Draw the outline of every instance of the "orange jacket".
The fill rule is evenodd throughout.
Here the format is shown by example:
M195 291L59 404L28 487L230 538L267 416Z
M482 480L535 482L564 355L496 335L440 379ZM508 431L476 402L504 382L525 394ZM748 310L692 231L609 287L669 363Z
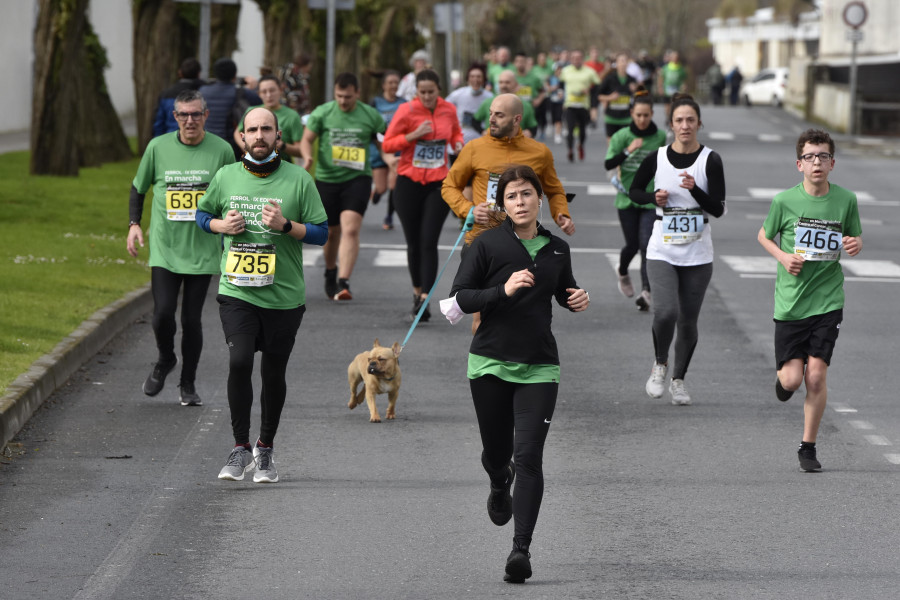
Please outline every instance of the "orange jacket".
M560 214L571 218L564 189L556 173L552 153L546 145L523 135L520 129L514 137L496 138L488 134L465 145L443 182L442 197L457 216L464 218L475 204L481 204L487 200L488 184L491 174L500 175L509 165L520 164L530 166L535 172L541 182L544 194L548 199L551 215L555 223ZM471 179L473 188L473 201L467 200L463 194L464 189ZM468 241L477 236L484 227L477 224L467 236Z
M382 147L385 153L402 152L398 165L398 174L409 178L421 184L444 180L448 170L447 151L444 152L444 166L440 168L428 169L413 166L413 159L417 141L444 140L452 147L463 141L463 135L457 116L456 107L439 97L434 111L427 109L418 98L400 105L394 115L385 135ZM415 130L425 120L432 120L433 131L419 140L408 141L405 136Z

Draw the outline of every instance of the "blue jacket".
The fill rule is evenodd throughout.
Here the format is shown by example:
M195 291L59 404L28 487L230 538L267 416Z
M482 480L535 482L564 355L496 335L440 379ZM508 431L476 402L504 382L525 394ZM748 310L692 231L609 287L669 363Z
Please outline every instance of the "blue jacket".
M238 122L233 115L233 108L236 102L238 92L244 95L245 107L263 104L258 95L242 87L238 87L233 83L216 81L199 88L205 99L209 110L209 116L206 123L206 130L219 136L226 140L233 140L233 132ZM243 114L240 110L241 114L237 116L238 121Z
M181 92L187 89L197 90L204 84L203 80L197 79L180 79L180 80L162 92L159 97L158 106L154 120L153 127L153 137L178 130L178 125L173 115L175 99Z

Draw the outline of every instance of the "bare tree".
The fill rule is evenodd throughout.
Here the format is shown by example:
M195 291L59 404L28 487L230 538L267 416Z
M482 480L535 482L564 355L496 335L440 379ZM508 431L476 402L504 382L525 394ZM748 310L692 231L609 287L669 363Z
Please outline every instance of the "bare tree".
M76 176L80 167L127 159L133 156L107 90L104 73L108 63L105 51L87 18L88 0L39 0L39 13L34 36L35 60L31 131L31 173Z
M136 114L139 153L143 151L152 136L152 125L159 94L175 80L178 67L185 58L196 56L198 52L199 24L199 4L177 3L173 0L133 0L132 7L133 42L133 75L136 103ZM240 6L213 5L211 13L211 61L223 56L230 56L237 47L236 32ZM203 74L209 76L212 65L201 65Z

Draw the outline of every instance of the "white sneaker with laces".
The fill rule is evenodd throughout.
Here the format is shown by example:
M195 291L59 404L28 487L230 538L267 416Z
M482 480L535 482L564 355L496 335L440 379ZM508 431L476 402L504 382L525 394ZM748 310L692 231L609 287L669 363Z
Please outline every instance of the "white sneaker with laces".
M661 398L665 390L665 380L667 373L667 365L663 364L654 363L651 372L651 377L646 381L645 390L649 397L654 398Z
M278 483L279 477L275 465L273 448L264 448L254 444L253 453L253 459L255 463L256 469L253 479L254 483Z
M669 386L669 391L672 397L671 401L673 405L681 405L683 406L691 404L691 397L685 389L683 379L672 379Z

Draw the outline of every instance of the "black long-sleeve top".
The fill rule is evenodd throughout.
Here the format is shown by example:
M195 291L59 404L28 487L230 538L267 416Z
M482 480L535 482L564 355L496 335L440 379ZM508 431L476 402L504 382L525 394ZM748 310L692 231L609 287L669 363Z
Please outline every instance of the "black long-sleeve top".
M705 191L696 186L690 190L691 195L697 202L703 210L717 218L724 214L726 191L725 186L724 167L720 156L713 150L707 158L706 171L709 190ZM655 204L655 191L647 192L646 187L655 176L657 168L657 152L652 152L645 157L636 173L629 190L629 196L633 202L641 204ZM676 169L685 169L694 164L704 147L702 144L695 152L684 154L675 152L670 145L666 149L666 154L669 161Z
M511 219L507 218L501 225L486 231L476 238L464 256L450 292L464 313L481 312L482 322L473 338L470 348L471 353L499 360L525 364L559 364L557 346L551 330L552 312L551 298L555 298L558 304L568 309L568 288L578 288L572 272L569 245L539 225L538 235L550 237L550 242L540 249L533 260L514 232ZM534 287L517 289L511 297L506 295L504 286L512 273L526 268L534 273Z

